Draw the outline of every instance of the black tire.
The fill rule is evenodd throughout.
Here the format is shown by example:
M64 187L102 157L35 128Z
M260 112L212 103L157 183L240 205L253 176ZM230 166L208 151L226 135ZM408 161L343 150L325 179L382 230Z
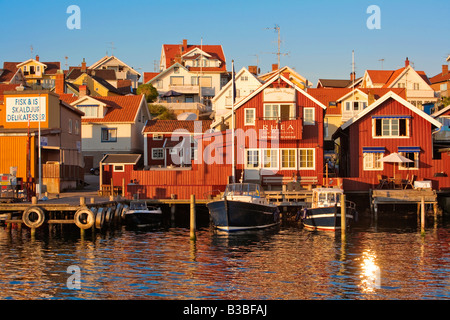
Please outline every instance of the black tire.
M102 229L104 225L104 220L105 212L104 208L100 207L101 208L98 208L95 219L95 227L98 229Z
M88 229L92 227L94 225L95 219L94 213L88 208L87 207L83 207L83 208L78 209L74 216L74 221L77 226L81 229Z
M33 206L28 208L24 211L22 216L22 220L25 224L27 226L30 228L37 228L41 226L45 221L45 214L42 208L41 208L37 206Z

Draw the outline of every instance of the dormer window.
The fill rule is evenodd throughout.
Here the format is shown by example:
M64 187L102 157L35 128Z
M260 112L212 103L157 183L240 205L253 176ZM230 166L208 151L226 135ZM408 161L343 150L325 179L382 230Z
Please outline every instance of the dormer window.
M81 111L85 113L84 118L99 118L100 116L99 109L100 109L98 105L78 105L77 108Z
M408 137L410 136L409 121L410 116L375 116L372 117L373 125L373 136L378 138L389 138Z

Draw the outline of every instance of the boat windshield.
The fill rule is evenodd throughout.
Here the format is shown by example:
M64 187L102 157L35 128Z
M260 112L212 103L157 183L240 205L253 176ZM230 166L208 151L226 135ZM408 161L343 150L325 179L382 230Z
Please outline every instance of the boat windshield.
M142 210L147 209L146 203L141 201L137 202L134 202L134 201L130 203L130 209L137 210Z
M333 205L337 203L339 204L340 202L340 193L330 192L320 192L318 195L318 200L319 204L324 204Z
M261 186L257 184L247 183L237 183L235 184L231 184L227 185L225 192L226 197L227 196L245 196L260 197L262 192L262 190Z

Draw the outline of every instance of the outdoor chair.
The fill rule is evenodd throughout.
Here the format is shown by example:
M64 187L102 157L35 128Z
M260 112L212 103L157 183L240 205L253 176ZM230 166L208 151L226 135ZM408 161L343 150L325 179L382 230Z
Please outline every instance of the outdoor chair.
M384 186L388 186L388 181L385 177L380 174L377 175L379 183L379 185L378 183L377 189L383 189Z
M394 185L394 189L403 189L402 183L403 181L401 177L401 174L397 174L397 172L394 176L394 180L393 181Z
M414 188L414 182L416 178L416 177L417 176L413 175L412 174L411 179L407 179L404 184L404 189L407 189L408 186L411 186L409 187Z

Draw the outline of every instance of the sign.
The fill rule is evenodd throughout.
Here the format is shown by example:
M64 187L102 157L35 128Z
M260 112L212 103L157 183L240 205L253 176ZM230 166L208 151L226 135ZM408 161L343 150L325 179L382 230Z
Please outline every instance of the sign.
M46 97L6 97L6 122L40 122L38 121L46 122Z
M296 120L284 121L280 123L274 121L266 120L267 121L261 120L259 124L259 138L264 140L269 139L278 139L297 140L302 138L302 133L301 122Z
M294 88L267 88L263 90L264 96L264 101L276 102L292 102L296 101L296 92Z

